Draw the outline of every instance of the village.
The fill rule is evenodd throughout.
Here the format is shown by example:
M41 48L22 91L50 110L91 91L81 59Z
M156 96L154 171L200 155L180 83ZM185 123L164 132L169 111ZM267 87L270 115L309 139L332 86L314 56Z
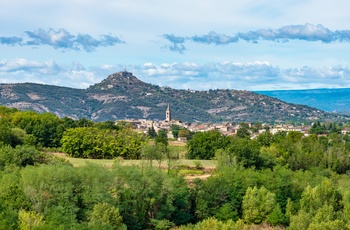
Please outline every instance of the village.
M172 125L178 126L184 129L187 129L192 132L204 132L212 130L216 130L227 136L236 135L242 124L237 124L232 122L212 123L192 123L184 122L174 119L172 119L170 106L169 104L165 113L165 120L159 121L155 121L143 119L133 119L123 120L133 125L134 129L140 132L147 133L150 129L154 129L157 134L159 130L163 130L167 131L167 137L171 139L175 138L171 130ZM309 136L309 130L311 129L311 125L305 125L295 126L291 124L275 124L273 125L265 123L262 123L255 127L254 132L252 130L250 136L252 140L260 134L268 131L273 135L279 132L287 132L293 131L302 133L305 137ZM350 133L350 127L345 127L340 130L343 135ZM178 141L186 142L188 140L184 137L178 137ZM250 129L254 124L252 123L246 123ZM327 135L325 134L318 134L321 135Z

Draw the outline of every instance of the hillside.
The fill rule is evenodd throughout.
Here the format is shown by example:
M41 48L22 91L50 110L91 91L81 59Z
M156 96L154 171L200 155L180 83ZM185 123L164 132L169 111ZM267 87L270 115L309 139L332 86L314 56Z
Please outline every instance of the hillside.
M51 112L61 117L67 116L74 118L84 117L96 121L124 119L133 118L155 120L164 120L167 104L171 105L173 118L184 121L192 122L196 121L203 122L232 121L236 122L249 121L263 121L267 122L312 119L325 119L334 120L343 118L336 114L324 112L307 106L287 103L278 99L248 91L234 90L212 90L206 91L184 90L178 90L167 87L161 87L143 82L128 72L119 72L111 75L101 82L86 89L78 89L29 83L7 84L0 84L0 104L21 109L28 109L40 112Z
M319 89L297 90L287 90L265 91L258 91L257 93L263 94L272 97L274 97L287 102L306 105L320 109L325 111L350 114L350 88L338 88L336 89Z

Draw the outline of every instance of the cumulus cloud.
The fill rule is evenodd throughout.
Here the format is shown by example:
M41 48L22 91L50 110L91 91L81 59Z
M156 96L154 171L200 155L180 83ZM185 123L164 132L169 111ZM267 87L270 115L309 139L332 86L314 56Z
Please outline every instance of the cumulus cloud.
M320 68L304 67L283 69L266 62L259 61L247 63L235 62L228 60L215 63L199 64L194 62L172 63L155 64L153 63L146 63L142 65L132 65L126 66L127 71L131 72L141 80L148 83L180 89L206 90L211 89L230 89L253 90L292 89L329 88L337 88L350 87L350 67L346 66L328 66ZM86 67L76 62L68 65L64 64L59 64L52 60L42 62L32 61L21 58L12 60L4 60L0 61L0 82L6 83L30 82L78 88L87 88L91 85L98 83L114 72L123 71L125 67L124 65L106 65L90 67Z
M176 51L182 53L187 49L184 44L188 41L196 43L222 45L226 45L239 42L241 40L248 42L258 43L260 41L286 42L292 40L301 40L311 42L319 41L324 43L339 42L350 42L350 30L337 30L333 31L321 25L306 24L304 25L289 25L276 29L261 29L253 31L243 32L237 33L233 35L219 34L213 31L210 32L206 35L196 35L188 37L184 37L166 34L163 35L163 38L170 42L172 45L167 47L172 51ZM182 47L181 52L177 49L172 48L173 46Z
M105 35L101 35L100 38L95 38L88 34L80 34L74 35L70 33L64 29L60 29L56 30L51 28L47 30L41 29L34 31L25 31L23 37L0 37L0 44L7 45L37 46L41 46L45 45L50 46L56 49L70 50L74 50L79 51L82 49L88 52L95 51L99 47L115 46L117 44L126 43L117 37L110 34Z
M41 62L28 60L23 58L19 58L11 60L0 60L0 82L5 83L22 83L26 82L35 83L46 84L70 87L77 88L86 88L94 83L98 82L100 75L93 69L87 69L78 63L73 63L69 65L59 64L52 60Z
M297 89L320 88L335 88L350 87L350 68L346 66L337 66L318 68L306 67L282 69L267 62L236 63L228 60L216 63L210 63L203 65L188 62L157 65L152 63L148 63L142 66L131 66L127 68L143 80L147 82L163 86L168 86L179 89L193 89L197 90L220 89L264 90L279 89Z

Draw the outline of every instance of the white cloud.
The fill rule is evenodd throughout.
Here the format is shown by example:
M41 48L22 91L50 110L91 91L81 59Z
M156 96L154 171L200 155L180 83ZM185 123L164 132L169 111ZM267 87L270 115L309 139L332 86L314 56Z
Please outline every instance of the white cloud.
M26 36L20 37L10 36L12 37L5 37L7 36L0 37L0 44L7 45L16 46L14 45L23 46L35 46L37 47L45 45L50 46L56 49L63 49L79 51L82 47L87 52L95 51L97 47L102 47L115 46L116 44L125 43L125 42L115 36L109 34L101 35L99 39L94 38L88 34L82 34L74 35L62 28L57 30L51 28L47 30L41 29L34 31L25 31Z
M149 62L142 65L128 65L127 70L131 72L137 77L145 82L163 86L168 86L179 89L191 89L204 90L220 88L231 89L259 90L278 89L294 89L324 87L350 87L350 67L346 66L331 66L319 68L306 67L282 69L264 61L250 62L243 63L227 60L216 63L210 63L202 65L194 62L172 63L164 63L159 65ZM86 88L91 85L98 83L117 70L123 71L126 66L120 65L105 65L89 67L85 67L77 62L67 65L58 64L52 60L42 62L32 61L22 58L11 60L4 60L0 61L0 78L1 82L6 83L31 82L64 86L76 88Z

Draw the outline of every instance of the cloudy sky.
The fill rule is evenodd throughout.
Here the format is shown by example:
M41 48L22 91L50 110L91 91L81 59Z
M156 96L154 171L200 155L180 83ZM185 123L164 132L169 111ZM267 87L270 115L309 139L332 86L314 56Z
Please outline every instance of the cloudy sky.
M240 89L251 90L329 88L350 87L350 2L346 0L262 0L258 1L246 0L203 0L199 1L177 0L68 0L14 0L8 1L0 0L0 83L32 82L79 88L85 88L102 80L110 74L126 69L144 82L180 89Z

